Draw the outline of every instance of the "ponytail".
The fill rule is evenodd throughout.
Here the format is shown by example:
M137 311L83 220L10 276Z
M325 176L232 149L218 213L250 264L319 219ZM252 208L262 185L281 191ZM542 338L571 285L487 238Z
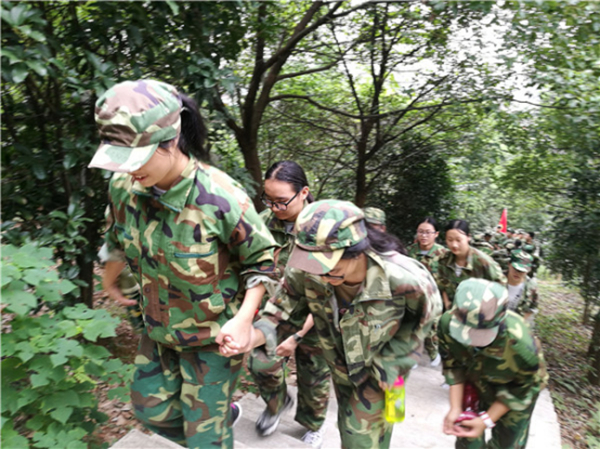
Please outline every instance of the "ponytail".
M185 154L189 156L193 156L199 160L204 161L208 161L209 157L208 151L205 145L206 140L208 136L208 131L203 119L199 111L196 101L189 97L180 93L180 98L182 102L181 119L181 132L178 145L180 150Z

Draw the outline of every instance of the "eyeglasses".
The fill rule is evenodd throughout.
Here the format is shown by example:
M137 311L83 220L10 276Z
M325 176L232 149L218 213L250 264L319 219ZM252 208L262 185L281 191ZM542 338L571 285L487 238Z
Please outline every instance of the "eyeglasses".
M436 233L435 231L417 231L418 236L419 235L423 235L427 236L428 235L432 235Z
M300 192L299 190L293 197L286 202L276 202L269 200L266 196L264 192L261 195L261 200L263 204L269 208L273 208L274 207L278 210L284 211L287 210L288 205L297 197Z
M344 280L345 276L346 275L331 275L328 273L324 273L326 274L321 274L320 277L323 277L332 280Z

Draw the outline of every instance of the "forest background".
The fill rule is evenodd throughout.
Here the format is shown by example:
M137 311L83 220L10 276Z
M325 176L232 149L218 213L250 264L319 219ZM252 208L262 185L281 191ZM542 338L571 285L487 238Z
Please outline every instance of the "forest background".
M152 78L171 83L198 101L209 124L212 162L244 184L259 210L263 171L275 161L292 158L305 168L315 198L339 198L386 211L389 230L410 244L420 218L433 215L440 223L455 217L469 220L473 231L491 230L507 207L509 226L535 232L544 245L546 266L579 289L584 301L583 322L596 323L588 347L588 381L600 383L600 320L596 320L600 287L600 3L575 1L517 2L460 2L428 1L367 3L353 0L349 2L290 1L274 2L2 2L2 228L3 250L2 293L7 323L3 328L3 386L28 393L3 410L3 440L24 438L19 419L39 405L52 416L27 425L38 447L52 447L53 442L76 441L81 427L68 427L79 409L94 422L92 399L82 396L95 377L116 383L127 371L90 343L111 335L111 326L93 327L102 311L93 311L94 266L102 237L109 173L86 168L99 142L94 120L94 101L110 86L127 79ZM64 392L73 388L58 371L65 364L81 373L75 381L82 393L65 399ZM32 344L33 330L47 332ZM57 269L57 279L47 273L49 264Z

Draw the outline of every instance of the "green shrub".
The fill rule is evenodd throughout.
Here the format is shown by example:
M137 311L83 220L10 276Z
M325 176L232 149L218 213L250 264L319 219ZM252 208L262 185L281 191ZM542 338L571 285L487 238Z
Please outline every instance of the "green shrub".
M131 367L112 357L106 348L93 344L99 337L114 337L119 320L110 316L105 310L92 310L82 304L57 309L52 306L62 301L62 296L76 290L77 286L68 280L60 278L52 266L52 249L28 244L19 248L11 245L3 245L1 282L2 304L2 419L1 426L2 446L6 448L84 448L89 446L87 440L98 424L106 420L107 416L99 412L94 391L98 384L114 385L129 381ZM109 399L116 397L126 400L127 390L122 386L109 391Z

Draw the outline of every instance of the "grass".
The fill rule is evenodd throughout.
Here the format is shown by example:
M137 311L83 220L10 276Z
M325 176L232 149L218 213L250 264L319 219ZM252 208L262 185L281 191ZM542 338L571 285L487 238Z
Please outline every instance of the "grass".
M587 356L588 348L592 333L592 325L582 325L584 302L576 290L563 283L560 279L542 272L538 284L540 303L539 312L535 319L536 333L541 339L550 377L549 387L561 427L562 447L575 448L600 447L595 445L600 439L600 388L589 384L587 377L590 367Z

